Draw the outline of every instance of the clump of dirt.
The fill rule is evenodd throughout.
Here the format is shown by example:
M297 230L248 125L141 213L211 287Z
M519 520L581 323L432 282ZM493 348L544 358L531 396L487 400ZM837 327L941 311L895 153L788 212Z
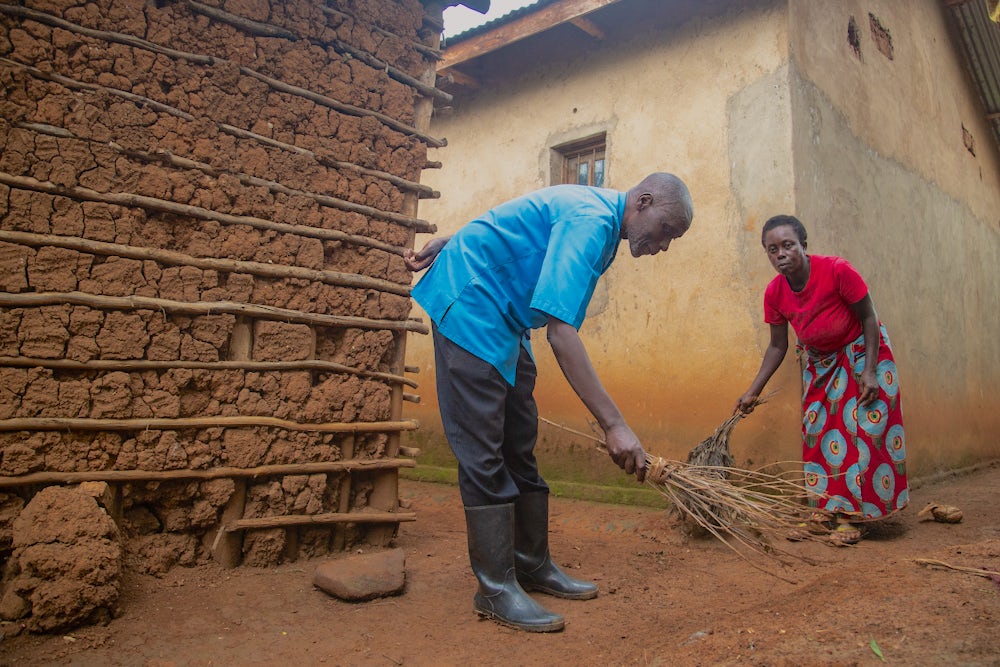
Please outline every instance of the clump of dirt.
M48 632L61 631L82 625L109 621L113 616L121 588L123 553L120 535L114 522L91 496L74 489L51 486L37 493L12 524L14 551L6 567L0 613L5 620L21 619L30 632Z

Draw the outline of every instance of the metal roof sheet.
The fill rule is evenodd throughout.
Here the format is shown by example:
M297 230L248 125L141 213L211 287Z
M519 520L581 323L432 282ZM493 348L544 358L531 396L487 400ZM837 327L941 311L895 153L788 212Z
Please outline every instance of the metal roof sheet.
M442 46L446 47L489 31L496 27L510 22L525 15L530 14L547 5L551 4L557 0L537 0L537 1L520 8L512 10L487 22L454 35L449 36L443 41Z
M975 0L959 3L945 1L945 8L960 41L970 75L978 89L989 122L992 128L994 139L1000 148L1000 26L990 18L990 8L986 0Z

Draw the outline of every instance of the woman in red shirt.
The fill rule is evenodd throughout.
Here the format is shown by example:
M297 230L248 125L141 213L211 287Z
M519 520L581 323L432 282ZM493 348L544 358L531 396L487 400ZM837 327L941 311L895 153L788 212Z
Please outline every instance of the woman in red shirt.
M798 336L797 352L806 358L803 380L803 461L810 504L821 511L821 518L838 523L831 537L840 544L856 543L861 536L860 523L884 518L904 508L908 502L904 434L897 372L886 330L878 319L866 283L850 263L836 256L806 255L807 233L798 218L781 215L767 220L762 231L762 245L779 275L766 287L764 301L765 320L770 326L770 340L759 371L747 391L737 400L736 409L747 413L787 353L789 322Z

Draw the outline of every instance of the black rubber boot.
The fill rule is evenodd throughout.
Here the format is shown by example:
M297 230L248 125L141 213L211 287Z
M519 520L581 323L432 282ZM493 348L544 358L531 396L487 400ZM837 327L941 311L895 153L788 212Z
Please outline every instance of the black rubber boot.
M565 623L563 617L548 611L527 594L518 583L514 566L514 504L465 507L470 561L474 572L479 582L479 590L474 597L474 609L479 614L515 628L531 632L551 632L563 630Z
M528 591L534 590L561 598L579 600L592 599L598 595L598 589L595 584L573 578L565 574L551 559L548 544L548 493L543 491L523 494L515 501L515 558L517 578L523 588Z

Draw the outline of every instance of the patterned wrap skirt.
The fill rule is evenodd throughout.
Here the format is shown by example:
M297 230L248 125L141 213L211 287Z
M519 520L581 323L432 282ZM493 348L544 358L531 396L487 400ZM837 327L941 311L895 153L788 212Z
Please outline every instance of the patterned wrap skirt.
M904 508L909 501L905 463L905 441L897 371L885 326L879 323L880 339L876 376L880 388L877 399L867 406L859 405L859 376L864 367L866 354L863 334L842 349L834 352L819 352L798 344L797 351L806 362L803 373L803 463L810 506L848 516L853 520L874 520L888 516Z

